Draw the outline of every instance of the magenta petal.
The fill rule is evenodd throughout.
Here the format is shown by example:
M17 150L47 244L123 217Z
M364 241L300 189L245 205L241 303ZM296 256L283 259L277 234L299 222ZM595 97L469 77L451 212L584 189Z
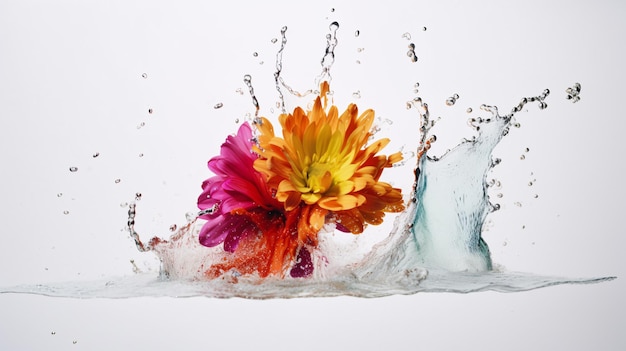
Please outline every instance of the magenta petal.
M290 272L291 277L298 278L306 277L312 274L314 268L313 265L310 253L306 247L302 247L298 253L297 260L296 258L296 263L292 268Z

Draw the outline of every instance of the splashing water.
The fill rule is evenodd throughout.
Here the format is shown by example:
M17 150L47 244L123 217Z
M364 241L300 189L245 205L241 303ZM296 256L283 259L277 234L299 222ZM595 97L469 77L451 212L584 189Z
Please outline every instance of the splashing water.
M228 255L221 247L208 248L199 244L198 234L203 224L197 217L218 209L212 208L188 216L188 224L181 226L171 225L172 236L166 240L155 237L144 243L135 229L136 203L129 204L127 227L139 251L156 253L162 264L159 275L141 273L128 277L100 281L21 286L0 290L5 293L10 292L30 293L54 296L100 297L167 296L197 296L263 298L349 295L367 297L442 291L463 293L488 290L503 291L521 291L568 283L593 283L610 280L615 278L570 279L494 270L489 247L481 235L488 214L499 209L499 205L491 203L487 195L487 173L500 161L492 159L492 151L516 124L514 116L529 103L536 102L539 109L544 110L550 92L546 89L541 95L523 98L507 115L501 116L495 106L482 105L480 109L489 115L485 118L471 118L469 124L479 133L472 139L463 141L439 158L431 157L428 152L436 137L430 132L435 123L430 120L429 106L418 97L407 103L407 108L416 111L420 119L418 148L413 153L417 160L414 173L415 180L406 210L397 217L388 236L367 252L358 251L358 242L337 240L332 226L321 230L319 250L312 253L313 275L307 278L260 278L254 275L241 275L234 271L212 280L205 280L205 269ZM277 106L285 113L285 103L282 88L299 97L314 93L312 89L302 93L293 90L282 78L282 54L285 48L287 26L281 29L281 45L276 55L275 85L279 100ZM331 81L330 70L334 62L339 24L334 21L330 26L325 53L321 61L322 72L316 79L316 85L323 80ZM259 123L259 103L254 93L251 75L245 75L244 82L248 88L255 111L254 122ZM576 84L566 90L569 99L576 103L581 86ZM415 45L410 43L408 55L416 62ZM455 94L445 102L451 107L460 96ZM136 193L136 202L141 199L142 193ZM70 167L70 172L76 172L78 167ZM404 38L411 40L406 32ZM223 107L221 103L213 108Z

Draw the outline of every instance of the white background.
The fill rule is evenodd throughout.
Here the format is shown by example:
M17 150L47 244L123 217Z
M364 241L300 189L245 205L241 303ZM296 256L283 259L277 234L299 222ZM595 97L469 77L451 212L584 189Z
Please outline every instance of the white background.
M545 88L551 89L546 111L532 106L517 116L522 128L512 130L494 153L504 161L493 173L502 181L502 211L493 215L486 236L496 262L511 270L576 277L619 276L617 280L597 285L556 287L521 293L422 294L374 299L330 298L260 301L195 298L70 299L8 294L0 296L0 345L6 350L217 349L452 349L522 350L535 349L584 350L616 350L624 348L624 318L623 201L623 106L625 6L617 1L491 2L413 1L403 4L351 2L225 2L89 1L1 1L0 6L0 104L1 218L0 285L97 279L132 274L131 258L145 271L156 264L149 254L138 254L124 229L126 207L119 206L141 192L138 219L140 233L167 236L169 225L184 223L184 212L194 210L201 181L209 176L205 161L218 152L221 143L253 109L242 82L243 74L251 74L264 116L275 117L274 60L281 26L288 26L284 66L284 79L297 90L313 89L330 21L340 22L332 87L339 108L352 101L394 122L381 132L393 139L386 152L415 147L417 116L404 108L416 81L435 118L439 115L437 154L473 133L465 124L482 103L497 105L506 113L523 96L537 95ZM411 180L409 164L387 173L396 184L407 187ZM575 82L582 83L581 102L567 102L564 90ZM413 64L406 55L408 43L415 43L419 61ZM461 96L455 107L445 106L445 99L456 92Z

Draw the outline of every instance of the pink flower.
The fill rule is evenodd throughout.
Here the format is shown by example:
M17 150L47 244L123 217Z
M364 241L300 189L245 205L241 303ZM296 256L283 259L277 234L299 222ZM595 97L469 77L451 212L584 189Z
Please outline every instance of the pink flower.
M199 240L202 245L212 247L224 243L224 249L229 252L234 252L239 242L243 237L258 232L257 226L249 217L233 214L234 210L251 210L257 208L262 208L270 211L281 207L272 197L267 188L264 176L253 168L254 161L259 157L252 150L253 141L251 128L247 122L240 127L236 136L228 136L226 140L221 147L221 154L208 161L208 168L216 174L202 183L203 191L198 199L198 207L206 213L199 217L208 221L200 231Z

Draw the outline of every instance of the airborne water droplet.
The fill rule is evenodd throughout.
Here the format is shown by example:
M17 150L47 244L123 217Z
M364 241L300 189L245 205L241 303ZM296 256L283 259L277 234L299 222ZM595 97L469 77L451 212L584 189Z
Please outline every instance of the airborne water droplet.
M258 53L257 52L253 52L252 56L253 54L253 57L258 57Z
M406 33L402 34L402 38L404 38L408 40L411 40L411 34L408 32L404 32Z
M427 27L425 25L422 29L423 31L427 31Z
M148 111L149 114L152 114L153 113L153 109L151 108L149 108Z
M72 166L73 167L69 167L69 171L72 172L76 172L78 171L78 167Z
M273 44L277 42L277 38L272 38L271 40L271 44L272 42Z
M93 158L97 158L100 154L99 152L95 152L92 156Z
M57 193L57 197L61 197L64 195L61 193Z
M176 224L172 224L171 226L170 224L169 230L172 232L176 231L177 227L177 225Z
M69 213L69 211L68 210L64 210L63 213L63 214L68 215Z
M116 178L114 182L117 184L121 182L121 179L118 178L117 180Z
M142 196L143 195L139 192L138 191L135 195L135 199L138 201L141 200Z
M472 113L473 111L474 110L470 107L468 108L467 108L466 112L468 113Z
M352 96L354 97L352 98L359 99L361 98L361 95L360 90L355 91L357 92L353 92Z
M148 77L147 73L144 73L140 76L142 76L142 78L146 79Z
M360 31L358 30L356 30L355 33L355 37L358 37L360 35Z
M223 103L220 102L220 103L215 104L213 108L216 109L221 109L219 108L223 107Z

